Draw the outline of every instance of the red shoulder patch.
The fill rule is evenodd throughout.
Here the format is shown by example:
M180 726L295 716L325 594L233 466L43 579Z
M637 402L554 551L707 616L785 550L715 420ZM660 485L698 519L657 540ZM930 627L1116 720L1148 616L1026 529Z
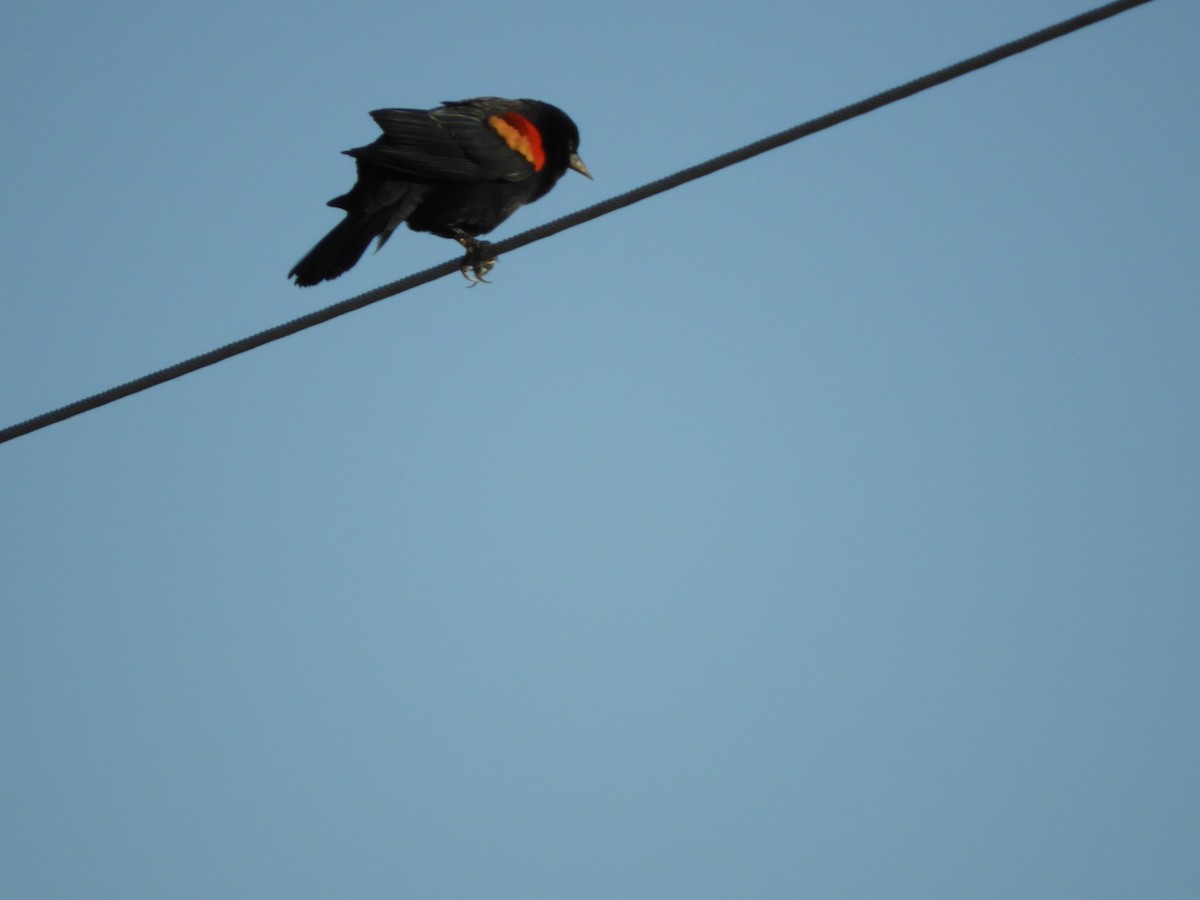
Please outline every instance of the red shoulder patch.
M515 112L508 112L489 117L488 124L505 142L508 147L521 155L532 165L535 171L540 171L545 163L545 153L543 147L541 134L534 124L526 118Z

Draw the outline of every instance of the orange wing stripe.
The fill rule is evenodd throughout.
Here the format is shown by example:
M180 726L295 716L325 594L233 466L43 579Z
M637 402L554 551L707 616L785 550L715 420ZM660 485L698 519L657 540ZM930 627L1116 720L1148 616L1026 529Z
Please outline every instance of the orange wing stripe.
M524 117L514 112L508 112L501 115L493 115L488 120L489 125L505 142L508 147L521 155L532 165L535 171L540 171L545 163L545 156L540 133L534 124Z

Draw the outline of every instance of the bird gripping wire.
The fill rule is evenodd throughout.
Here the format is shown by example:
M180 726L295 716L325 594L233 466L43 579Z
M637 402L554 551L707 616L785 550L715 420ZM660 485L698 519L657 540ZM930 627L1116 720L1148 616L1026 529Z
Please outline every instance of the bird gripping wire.
M648 184L493 244L489 248L498 255L521 247L844 122L995 63L1147 3L1152 0L1116 0L918 78ZM452 260L249 336L0 430L0 444L14 439L296 333L461 270L461 260Z

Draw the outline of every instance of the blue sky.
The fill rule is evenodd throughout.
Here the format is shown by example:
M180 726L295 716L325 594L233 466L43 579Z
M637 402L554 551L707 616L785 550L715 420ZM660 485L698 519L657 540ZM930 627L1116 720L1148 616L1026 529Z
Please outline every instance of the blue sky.
M0 892L13 897L1185 897L1200 891L1198 737L1200 654L1200 344L1197 5L1161 0L1050 45L502 258L491 285L470 289L456 276L0 447L0 667ZM324 203L353 179L343 150L374 138L367 110L488 94L545 98L573 114L594 183L573 175L495 233L507 236L1085 10L1058 0L718 4L467 3L410 8L393 3L30 4L8 13L0 45L4 105L0 424L10 424L454 256L455 244L406 231L333 284L298 291L284 273L338 218Z

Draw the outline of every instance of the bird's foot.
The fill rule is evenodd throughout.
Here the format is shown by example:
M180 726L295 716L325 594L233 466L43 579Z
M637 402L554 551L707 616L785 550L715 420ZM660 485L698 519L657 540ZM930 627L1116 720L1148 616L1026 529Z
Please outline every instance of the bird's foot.
M471 288L480 283L493 283L485 277L489 273L496 263L498 258L491 243L486 241L480 241L458 228L454 237L467 251L460 271L469 282Z

